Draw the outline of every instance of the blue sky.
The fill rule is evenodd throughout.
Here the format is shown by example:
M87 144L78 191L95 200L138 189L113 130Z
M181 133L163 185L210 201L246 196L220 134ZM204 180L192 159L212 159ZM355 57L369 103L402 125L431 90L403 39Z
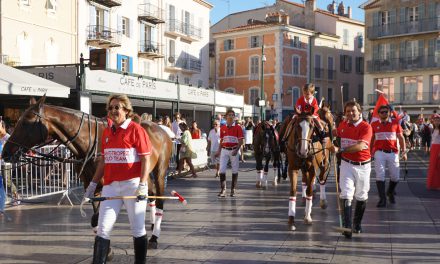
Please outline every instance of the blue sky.
M211 10L210 15L211 23L214 24L227 15L231 13L252 9L274 4L276 0L206 0L210 3L215 6ZM352 10L352 18L357 20L364 21L364 10L360 9L359 5L367 1L365 0L360 1L358 0L344 0L344 6L351 6ZM317 0L317 7L326 10L327 5L333 1L331 0ZM290 0L293 2L300 3L304 2L300 0ZM228 10L228 1L229 3L229 13ZM340 1L336 1L338 5Z

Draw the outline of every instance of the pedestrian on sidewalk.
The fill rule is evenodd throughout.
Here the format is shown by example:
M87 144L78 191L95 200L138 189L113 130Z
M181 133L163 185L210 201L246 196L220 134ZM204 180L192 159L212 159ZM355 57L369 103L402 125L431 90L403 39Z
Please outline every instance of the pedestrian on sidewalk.
M226 111L226 125L222 126L220 130L220 147L216 153L216 157L220 157L220 167L219 172L221 189L218 195L221 198L226 196L226 174L227 166L229 161L231 162L232 172L232 176L231 191L230 196L233 197L236 195L236 190L238 178L239 160L239 151L244 142L243 132L242 128L234 123L235 113L231 108Z
M219 158L216 154L219 148L220 144L220 124L218 120L214 120L213 124L213 128L210 131L208 137L208 143L207 150L210 157L211 165L215 166L216 171L215 178L219 177Z
M436 114L432 117L433 125L433 130L431 146L431 152L427 178L427 188L430 190L440 190L440 114Z
M395 201L395 189L399 181L400 177L399 150L397 143L399 143L401 156L403 160L407 160L406 148L402 128L398 120L390 118L390 107L387 105L383 105L378 108L379 119L371 123L371 126L373 130L372 146L372 155L374 155L375 164L376 181L379 197L379 201L376 206L381 208L386 206L387 201L386 196L388 196L389 202L394 205ZM390 178L389 186L387 191L385 194L385 169L387 166Z
M1 155L3 147L7 140L9 139L10 135L6 132L6 128L5 124L0 115L0 169L3 169L3 161ZM0 170L0 217L6 216L4 211L5 209L6 197L6 193L4 187L3 170Z
M193 179L198 177L195 171L194 167L191 160L197 158L197 155L193 149L192 142L192 137L187 124L185 122L181 122L179 125L181 132L182 130L182 135L179 141L180 141L181 146L179 151L179 155L178 172L179 178L186 160L186 162L190 168L192 175Z
M421 127L420 131L422 139L422 148L426 149L425 150L426 155L429 155L430 151L431 144L432 138L432 134L433 128L431 123L430 123L428 118L425 118L424 122Z
M347 238L351 238L353 232L358 233L362 233L361 223L366 207L370 185L371 161L370 144L372 136L372 129L370 125L361 118L362 109L358 103L353 101L348 101L344 107L344 111L346 119L340 123L337 129L332 132L341 138L341 147L331 146L330 151L341 154L340 179L340 201L342 208L342 215L343 227L352 229L352 232L345 231L342 234ZM353 197L356 198L355 214L353 220L353 230L352 227L352 203Z
M102 153L97 158L97 167L92 180L86 190L84 198L93 198L98 182L104 182L101 194L103 197L120 196L148 196L148 156L151 152L151 143L145 129L130 119L133 113L133 108L127 95L111 94L107 101L108 116L113 124L104 130L102 136ZM97 234L95 238L93 258L93 263L106 263L109 250L111 233L122 206L126 208L133 238L135 258L135 263L146 263L147 245L147 238L145 224L146 200L124 199L102 201L99 208L99 216Z

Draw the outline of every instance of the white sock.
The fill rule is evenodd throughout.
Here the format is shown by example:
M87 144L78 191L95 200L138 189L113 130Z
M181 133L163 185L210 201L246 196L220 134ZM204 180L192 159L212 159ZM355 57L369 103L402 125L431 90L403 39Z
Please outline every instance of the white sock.
M303 198L306 197L306 193L307 187L306 183L302 182L302 196Z
M159 238L160 234L161 229L160 229L163 216L163 210L161 209L157 209L156 212L156 219L154 227L152 234Z
M258 170L257 173L256 180L258 181L262 181L262 174L260 170Z
M326 198L326 190L325 185L320 185L320 200L325 200Z
M305 215L308 216L310 216L311 212L312 204L313 203L312 198L313 198L311 195L310 197L306 197Z
M296 212L296 197L292 196L290 197L289 198L289 207L288 216L295 216Z
M149 208L150 206L150 223L153 224L155 223L156 215L156 205L155 201L153 201L149 203L148 204Z

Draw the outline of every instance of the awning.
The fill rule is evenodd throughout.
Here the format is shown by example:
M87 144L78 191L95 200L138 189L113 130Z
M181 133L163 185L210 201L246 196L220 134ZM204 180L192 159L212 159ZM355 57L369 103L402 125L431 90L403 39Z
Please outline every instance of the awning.
M66 86L59 84L37 76L18 69L2 64L0 64L0 94L17 95L39 96L43 96L45 94L49 97L55 97L68 98L70 93L70 88Z

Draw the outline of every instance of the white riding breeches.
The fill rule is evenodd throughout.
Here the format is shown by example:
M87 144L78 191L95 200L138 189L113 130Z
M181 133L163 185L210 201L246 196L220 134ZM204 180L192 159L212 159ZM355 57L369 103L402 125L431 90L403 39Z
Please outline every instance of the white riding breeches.
M340 187L341 189L340 198L343 199L353 200L353 196L359 201L364 201L368 199L368 192L370 188L370 184L371 162L364 165L353 165L343 160L342 159L340 169Z
M106 239L110 239L110 234L116 221L118 215L123 205L125 205L129 220L133 237L140 237L146 235L145 223L145 219L147 200L138 201L135 199L125 199L123 200L119 199L117 200L106 200L100 203L98 226L97 235ZM140 178L135 178L125 181L115 181L110 184L103 187L102 192L102 197L123 196L134 196L138 187Z
M232 174L236 174L238 173L239 165L239 160L240 154L239 150L235 156L234 155L233 157L231 153L235 150L230 150L222 148L221 150L220 159L220 164L219 173L224 174L226 173L228 162L230 159L232 170Z
M376 176L376 181L385 181L385 170L386 166L388 166L388 170L391 181L396 182L398 182L400 178L400 170L399 155L396 153L387 153L380 151L376 151L374 155L375 161L374 159L374 164Z

